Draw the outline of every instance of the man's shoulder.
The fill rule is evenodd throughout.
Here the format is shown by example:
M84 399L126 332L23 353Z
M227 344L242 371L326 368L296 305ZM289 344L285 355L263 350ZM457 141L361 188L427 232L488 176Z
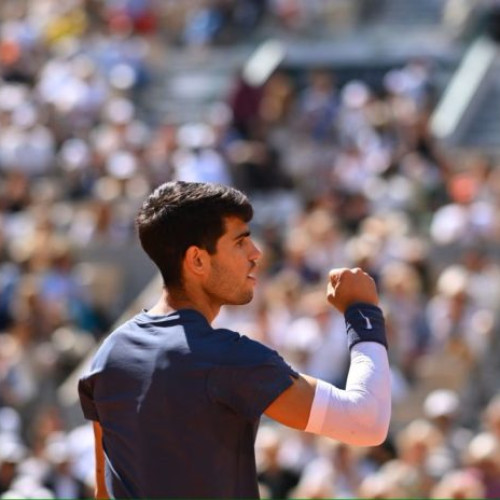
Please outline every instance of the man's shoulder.
M132 331L139 328L135 320L137 316L133 316L135 317L130 318L115 326L102 340L98 350L105 346L105 345L114 343L119 340L121 336L128 332Z
M137 321L138 315L136 315L123 322L118 325L108 334L102 339L93 357L93 365L99 362L102 362L109 357L112 351L114 351L116 347L126 342L126 339L138 331L140 327Z
M216 328L213 331L219 342L225 346L229 353L234 359L262 361L278 355L278 353L272 349L258 341L232 330L223 328Z

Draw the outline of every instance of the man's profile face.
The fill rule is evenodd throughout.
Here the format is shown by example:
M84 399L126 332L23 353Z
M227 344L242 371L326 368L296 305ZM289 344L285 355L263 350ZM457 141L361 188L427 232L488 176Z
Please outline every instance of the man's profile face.
M241 305L252 301L256 279L255 274L257 261L262 254L251 238L248 224L237 217L226 217L225 222L225 232L217 242L215 254L211 256L211 270L209 278L206 284L206 291L218 305L228 304L233 305Z

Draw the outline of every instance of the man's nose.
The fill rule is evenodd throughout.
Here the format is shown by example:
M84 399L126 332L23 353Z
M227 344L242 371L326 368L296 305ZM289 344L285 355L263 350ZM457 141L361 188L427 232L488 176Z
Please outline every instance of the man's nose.
M257 261L262 256L262 252L258 246L252 241L251 251L249 256L249 260L253 261Z

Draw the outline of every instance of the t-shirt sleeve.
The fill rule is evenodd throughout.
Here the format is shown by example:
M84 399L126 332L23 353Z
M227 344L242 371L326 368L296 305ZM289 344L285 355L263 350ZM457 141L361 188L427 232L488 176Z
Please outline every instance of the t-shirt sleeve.
M247 340L242 347L248 347L248 356L238 364L220 365L211 369L208 376L207 387L209 395L213 401L222 404L249 419L254 419L260 417L267 407L285 390L293 384L293 379L299 376L284 360L278 353L256 342Z
M95 421L99 420L98 417L93 397L92 380L87 376L83 376L79 381L78 385L78 389L80 402L84 416L86 419Z

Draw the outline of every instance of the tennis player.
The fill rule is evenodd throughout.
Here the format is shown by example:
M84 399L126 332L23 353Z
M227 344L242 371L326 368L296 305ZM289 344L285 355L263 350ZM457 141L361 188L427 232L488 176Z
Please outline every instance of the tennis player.
M256 283L256 266L261 253L252 239L248 225L253 215L252 206L244 194L230 187L213 184L170 182L159 186L145 201L137 217L138 234L143 248L159 269L164 281L164 293L150 310L140 312L109 335L98 349L89 372L79 380L79 393L84 416L93 421L95 435L97 498L259 498L253 443L262 413L286 426L360 446L377 445L385 440L390 420L390 378L384 322L374 281L360 269L335 269L330 272L326 295L329 302L345 316L347 344L351 360L346 389L341 390L325 382L295 371L273 350L236 332L210 326L223 305L242 305L251 301Z

